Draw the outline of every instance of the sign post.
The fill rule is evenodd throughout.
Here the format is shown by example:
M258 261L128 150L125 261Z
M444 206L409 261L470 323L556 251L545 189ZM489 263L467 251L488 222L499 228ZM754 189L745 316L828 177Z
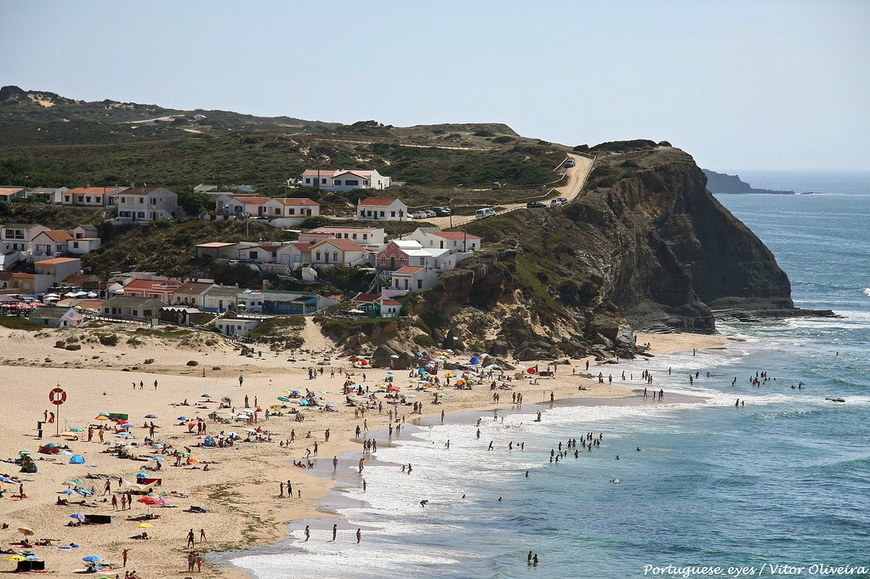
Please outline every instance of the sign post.
M60 412L60 407L65 401L67 397L66 393L59 385L49 392L49 400L57 407L56 426L56 435L59 436Z

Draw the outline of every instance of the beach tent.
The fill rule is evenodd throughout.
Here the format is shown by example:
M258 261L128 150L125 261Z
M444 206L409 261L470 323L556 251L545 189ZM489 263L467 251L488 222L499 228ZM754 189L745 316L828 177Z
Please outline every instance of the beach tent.
M85 459L82 455L76 454L71 457L69 461L72 464L83 464L85 463Z
M482 362L481 361L479 356L474 356L470 359L469 364L472 365L478 365Z

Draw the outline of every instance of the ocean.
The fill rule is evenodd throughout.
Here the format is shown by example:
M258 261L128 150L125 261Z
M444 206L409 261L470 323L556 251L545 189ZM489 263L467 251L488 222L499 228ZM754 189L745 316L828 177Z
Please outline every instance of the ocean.
M331 519L292 524L293 538L277 545L229 555L232 564L260 579L291 577L368 578L447 577L504 578L764 577L782 575L870 578L870 215L870 179L866 173L837 177L773 174L760 183L741 173L753 186L823 192L810 195L721 195L717 198L766 243L790 278L797 307L832 310L842 317L718 325L721 333L736 340L725 350L700 350L607 366L616 378L623 370L637 388L644 388L639 375L647 369L666 394L664 403L543 405L541 422L534 422L537 406L494 420L491 413L481 414L481 438L476 439L475 415L420 428L395 445L379 447L379 461L414 465L410 476L387 464L366 466L364 492L351 464L324 506L345 516L339 542L330 542ZM599 445L551 464L551 449L588 433L603 437ZM703 403L668 403L668 397L678 394L704 396ZM313 527L312 540L302 544L300 529L306 523ZM526 564L529 550L540 558L537 566ZM357 546L352 534L361 527L364 539ZM484 451L490 439L496 450Z

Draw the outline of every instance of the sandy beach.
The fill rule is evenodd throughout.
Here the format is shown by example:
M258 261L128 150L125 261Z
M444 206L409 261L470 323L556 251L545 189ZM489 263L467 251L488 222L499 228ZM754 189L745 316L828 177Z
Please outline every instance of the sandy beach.
M315 459L326 460L363 448L353 431L364 423L370 431L388 428L390 404L377 393L384 410L370 409L356 418L342 391L347 372L352 372L351 381L375 391L387 378L385 369L353 369L347 357L337 357L333 344L312 334L301 351L245 356L222 341L213 339L184 343L117 330L119 345L107 346L94 339L82 339L80 351L55 348L56 342L77 335L78 330L52 330L35 333L0 328L0 373L4 403L0 409L0 472L9 478L1 485L0 514L2 549L21 550L22 528L29 529L28 542L51 538L51 546L26 547L44 561L47 572L64 578L85 567L84 557L95 555L112 564L110 576L135 569L140 578L153 578L188 574L188 552L207 553L278 541L287 536L287 521L324 517L317 509L318 500L328 492L332 483L292 464L317 447ZM494 403L488 381L469 390L443 388L444 397L436 398L434 389L419 390L407 370L396 370L393 380L403 393L414 394L407 405L397 405L399 418L413 419L411 401L423 403L422 416L509 406L512 393L522 393L526 403L579 398L601 399L634 396L632 388L590 377L585 370L586 359L559 365L555 376L532 381L525 373ZM650 343L649 354L724 347L726 340L718 335L639 335L638 343ZM290 389L315 391L320 407L302 409L305 420L298 423L289 411L298 401L280 402ZM111 496L121 500L122 492L148 492L135 484L139 472L162 483L151 487L151 495L134 494L131 508L112 507ZM201 577L246 577L240 571L204 560ZM237 432L233 446L201 446L206 434L214 435ZM73 526L73 515L112 515L111 523ZM27 450L38 468L36 473L23 473L14 461ZM50 412L59 413L57 422L44 425L43 440L37 439L37 424ZM133 427L124 428L99 413L125 413ZM49 392L57 387L64 389L67 398L60 408L50 403ZM68 454L40 454L39 446L49 443L61 445ZM239 417L247 399L249 410L259 407L256 423ZM281 483L292 482L294 498L280 497ZM16 564L6 554L0 570L13 570ZM446 362L467 363L469 355L446 358ZM148 495L161 502L151 506L139 501ZM89 495L59 493L77 487ZM83 464L70 464L73 454L84 457ZM126 569L121 567L123 550L129 549ZM194 546L188 549L187 534L194 530ZM155 427L151 445L146 442L152 421ZM196 418L205 425L206 433L197 433ZM111 449L126 446L124 459ZM310 380L309 368L324 369ZM225 397L231 400L227 408L218 408ZM589 373L598 376L592 359ZM134 539L144 531L150 539ZM102 442L96 429L105 428ZM216 412L221 422L207 417ZM18 496L21 484L26 498ZM334 411L323 409L332 402Z

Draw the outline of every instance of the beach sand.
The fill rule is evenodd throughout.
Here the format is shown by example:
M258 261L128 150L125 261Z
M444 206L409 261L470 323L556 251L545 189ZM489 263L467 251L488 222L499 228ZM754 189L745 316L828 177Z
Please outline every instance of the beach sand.
M342 369L355 372L353 379L375 389L385 378L385 369L354 370L346 357L337 358L330 342L309 331L304 350L244 356L219 339L179 342L119 328L111 330L121 338L115 347L84 339L78 352L55 348L56 341L82 334L76 329L29 332L0 328L0 394L0 460L0 473L21 479L27 499L17 498L19 484L3 484L4 498L0 499L1 549L20 548L9 544L22 539L21 526L35 531L28 540L56 539L54 545L29 548L45 560L45 569L59 577L73 576L85 556L97 555L114 564L119 575L122 550L130 549L127 569L135 569L141 578L158 578L187 573L186 533L192 528L197 538L193 550L201 553L230 550L278 541L287 536L287 521L324 517L316 507L333 483L293 464L318 442L318 458L325 461L362 448L353 431L364 419L354 419L354 409L344 404ZM629 387L587 377L584 360L571 360L569 365L559 365L555 378L541 378L536 385L525 377L513 382L515 392L522 392L527 403L574 398L605 399L637 395ZM123 459L107 452L110 444L125 440L107 431L104 442L87 440L87 426L115 423L97 419L100 412L129 414L133 437L125 442L143 445L147 422L156 424L155 440L182 449L189 446L194 463L177 466L169 455L156 472L154 460ZM336 412L304 409L305 422L294 422L293 415L271 416L267 421L261 412L257 424L218 424L206 418L226 396L237 410L243 408L245 396L265 410L290 388L315 390L324 402L336 402ZM424 403L423 416L509 406L511 392L501 391L501 401L494 404L488 384L469 390L446 389L442 404L433 404L433 392L413 390L407 371L396 370L395 383ZM175 507L149 507L134 498L132 509L114 511L104 490L105 479L86 477L111 476L111 492L117 493L119 476L128 490L140 471L163 482L153 490ZM180 416L205 418L209 434L234 431L245 437L247 427L271 431L271 442L237 442L233 447L201 447L195 429L191 434ZM725 346L726 340L716 335L639 335L638 343L651 343L650 354ZM85 458L85 464L69 464L70 456L37 453L39 445L51 442L61 444ZM240 570L205 560L201 577L247 577ZM389 404L384 404L383 414L371 409L364 414L369 431L387 428ZM72 514L115 516L111 523L68 527ZM40 472L28 475L12 462L23 449L31 452ZM60 412L57 424L45 424L43 440L36 439L36 428L46 412ZM302 498L279 498L279 483L289 480ZM95 496L57 494L73 486L95 487ZM49 392L59 386L68 396L59 408L49 402ZM150 514L159 515L147 529L128 519ZM82 427L78 440L54 434ZM307 378L310 367L325 368L314 381ZM59 496L85 505L55 505ZM283 448L278 441L289 439L294 428L297 441ZM144 446L133 455L154 455L155 448ZM411 406L400 406L400 414L412 420ZM0 571L16 568L4 555ZM148 540L131 539L144 530L152 537ZM204 513L187 512L192 505L208 510ZM61 551L58 546L72 543L79 547ZM199 531L204 528L207 539L200 543ZM467 362L468 355L452 361Z

